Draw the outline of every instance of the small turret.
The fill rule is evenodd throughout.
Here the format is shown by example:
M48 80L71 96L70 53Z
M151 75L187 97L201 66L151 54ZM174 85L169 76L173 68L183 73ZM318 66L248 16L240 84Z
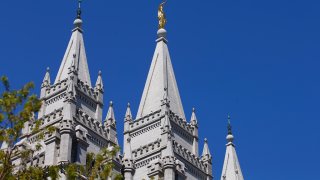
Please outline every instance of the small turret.
M127 108L125 116L125 121L131 121L132 119L131 106L129 102L127 105Z
M193 154L196 154L194 155L199 156L199 152L198 137L198 121L196 115L195 108L193 108L190 122L191 126L193 129Z
M117 136L116 125L116 121L115 117L114 112L113 102L111 101L109 105L109 109L107 115L105 119L104 126L107 129L105 130L109 133L107 135L109 140L115 144L116 142Z
M102 73L103 72L99 71L97 80L95 85L95 89L100 91L103 92L104 91L104 87L102 77Z
M50 76L50 71L49 67L47 67L45 75L41 85L40 98L42 100L42 104L38 114L38 117L39 119L43 117L45 112L46 107L46 103L44 103L44 98L46 97L47 93L47 92L50 88L51 83Z
M125 135L130 129L130 122L132 122L132 115L130 105L130 103L128 103L126 112L125 117L124 131Z
M125 136L124 143L125 148L124 149L124 156L122 160L123 167L124 177L125 180L133 180L134 168L134 162L132 158L131 142L131 138Z
M130 103L128 103L127 106L127 108L124 120L124 148L124 156L122 160L122 161L124 168L123 167L124 175L124 179L127 180L131 180L133 179L134 169L134 164L132 155L131 142L131 138L129 133L130 131L130 122L132 122L132 115L130 105Z
M201 160L203 161L206 166L206 168L207 180L212 180L213 177L212 172L212 156L210 152L208 144L208 141L205 137L205 141L202 155Z
M42 82L42 87L50 86L51 82L50 77L50 69L51 68L47 67L45 76Z
M50 71L49 66L46 70L46 72L43 80L41 85L41 89L40 98L42 98L46 96L46 92L48 88L49 88L51 84L50 75Z
M198 126L198 121L196 115L196 111L194 107L192 110L192 113L190 122L192 126Z
M116 125L116 121L114 113L113 102L111 101L110 100L108 112L106 118L105 117L105 121L104 123L106 127L110 126L114 126Z
M95 119L100 122L102 123L102 117L103 105L103 101L104 87L102 77L102 73L103 72L99 71L98 76L94 90L95 90L96 95L96 99L98 103L97 104L95 115Z
M202 156L202 160L205 161L211 162L212 158L209 148L208 144L208 140L205 138L204 142L205 140L204 144Z

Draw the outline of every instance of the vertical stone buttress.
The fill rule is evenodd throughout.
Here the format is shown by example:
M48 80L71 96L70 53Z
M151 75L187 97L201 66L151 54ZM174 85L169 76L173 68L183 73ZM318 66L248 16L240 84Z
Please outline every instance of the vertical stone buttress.
M198 138L199 140L198 133L198 123L195 111L195 108L193 108L192 114L190 122L191 124L192 129L193 127L193 148L192 146L193 154L195 154L197 156L199 156L199 149Z
M162 110L163 110L165 114L164 121L162 129L162 138L163 142L166 142L166 148L162 153L162 158L164 174L164 179L167 180L175 180L175 159L173 149L172 134L169 116L170 107L170 103L165 94L165 96L162 106ZM168 92L164 93L167 94L167 93Z
M72 145L73 137L75 132L74 121L73 117L75 116L76 108L76 103L75 99L76 95L75 82L77 82L76 74L71 67L69 74L68 81L67 94L64 101L63 115L63 119L60 123L60 134L61 138L60 145L60 151L59 155L60 155L59 163L67 163L72 162L72 156L71 158L72 149Z
M205 139L205 141L202 155L201 159L204 163L206 167L207 180L212 180L213 176L212 178L212 158L209 148L207 139Z
M125 117L124 130L124 156L122 161L123 165L124 179L127 180L133 180L134 168L134 163L132 158L131 141L130 132L130 122L132 122L132 115L130 107L130 104L128 103L127 109Z

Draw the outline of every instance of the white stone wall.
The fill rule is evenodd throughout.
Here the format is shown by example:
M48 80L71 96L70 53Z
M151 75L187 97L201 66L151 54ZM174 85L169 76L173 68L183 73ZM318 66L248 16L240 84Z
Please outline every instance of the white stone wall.
M192 144L191 144L188 142L182 137L178 134L174 132L174 140L176 141L185 148L191 152L192 152Z
M53 112L57 109L62 108L64 106L63 99L63 98L53 102L54 97L53 99L50 100L50 99L46 101L46 105L47 103L45 110L45 114L43 115L47 115Z
M134 150L146 145L150 143L152 143L158 139L161 139L161 128L160 126L150 130L145 130L147 131L139 135L135 136L131 136L131 146L132 150ZM129 134L131 134L131 135L138 131L140 130L138 130ZM141 130L145 128L140 129ZM157 123L156 121L155 123Z

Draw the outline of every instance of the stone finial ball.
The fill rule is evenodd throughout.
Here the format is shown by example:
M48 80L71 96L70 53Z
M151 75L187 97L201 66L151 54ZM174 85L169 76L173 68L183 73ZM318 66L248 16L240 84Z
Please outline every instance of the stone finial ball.
M77 27L81 27L82 23L82 20L81 19L77 19L74 21L74 25Z
M157 33L158 37L159 38L164 37L162 38L166 38L167 32L165 29L159 29Z
M228 142L232 142L234 140L234 136L230 134L228 136L227 134L226 140L227 138Z

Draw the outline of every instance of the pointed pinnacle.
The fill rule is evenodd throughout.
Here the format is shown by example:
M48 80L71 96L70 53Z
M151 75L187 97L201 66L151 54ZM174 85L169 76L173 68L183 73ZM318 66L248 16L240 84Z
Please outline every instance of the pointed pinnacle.
M104 87L103 86L102 73L103 72L99 71L97 80L95 85L98 90L103 90Z
M202 155L203 157L207 155L210 157L211 157L211 153L210 152L207 138L205 138L204 141L205 141L204 144L203 151Z
M81 19L81 12L82 14L81 10L81 6L82 0L78 0L78 6L77 15L77 19Z
M196 126L198 122L197 119L196 115L196 111L194 107L192 110L191 121L191 125L192 125Z
M115 119L114 111L113 107L113 103L114 102L110 101L109 107L106 118L105 117L106 122L104 123L110 123L107 125L112 125L113 122L114 124L116 120Z
M127 106L127 108L125 116L125 120L128 121L126 120L131 120L132 119L132 115L130 107L130 103L128 103Z
M43 81L42 80L43 85L50 85L51 81L50 83L50 71L49 67L47 67L45 75Z
M231 135L232 135L232 129L231 122L231 118L229 114L228 117L228 128L227 126L228 130L228 134Z

